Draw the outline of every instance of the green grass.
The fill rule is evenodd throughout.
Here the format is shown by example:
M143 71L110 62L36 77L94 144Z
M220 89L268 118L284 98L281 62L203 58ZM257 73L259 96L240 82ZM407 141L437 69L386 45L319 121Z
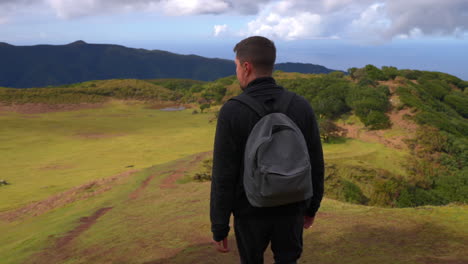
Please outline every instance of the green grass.
M208 216L210 183L189 182L170 189L161 189L160 184L170 170L182 165L191 158L149 168L116 187L104 196L72 204L48 214L20 223L0 231L7 235L0 240L23 236L24 239L8 246L4 242L0 255L6 257L7 263L19 263L26 259L26 263L35 263L27 256L43 248L51 255L48 259L61 263L77 264L86 263L239 263L232 231L229 238L232 252L224 255L215 252L210 244L211 236ZM465 251L468 240L468 207L454 205L439 207L428 207L401 209L388 209L347 204L325 198L313 228L304 232L304 251L301 263L447 263L442 260L466 261ZM110 206L114 207L71 243L60 250L54 249L54 239L46 239L50 235L57 237L76 226L79 217L91 215L96 209ZM128 200L128 194L150 175L157 175L136 200ZM267 253L267 260L271 259L271 253Z
M0 150L2 177L13 184L0 187L0 211L18 207L99 178L106 178L131 169L142 169L132 176L115 181L109 191L81 200L63 205L38 216L30 216L11 222L0 220L0 258L3 263L239 263L232 231L229 238L233 251L227 254L218 254L212 249L209 216L209 202L210 182L190 182L187 177L200 169L200 164L190 164L194 154L212 150L215 123L207 123L213 114L192 115L190 110L175 112L165 112L149 109L142 103L131 104L115 101L104 108L69 112L37 114L33 119L25 115L8 113L0 116L0 139L2 143ZM456 205L398 209L389 209L349 204L325 198L313 228L305 232L303 257L299 263L460 263L468 261L465 253L468 249L468 209L466 205ZM324 152L327 163L383 169L403 175L404 171L400 164L407 154L376 143L348 140L341 144L324 144ZM99 208L113 207L91 226L63 247L56 247L56 241L81 224L80 218L92 216ZM189 170L170 188L162 188L167 177L183 167ZM144 180L154 177L135 199L130 199L130 194L141 187ZM271 262L271 253L267 253L267 262Z
M345 143L339 144L323 144L325 163L334 163L342 165L359 166L367 168L384 169L399 175L405 176L406 172L401 164L407 156L409 154L404 151L389 148L379 143L366 142L349 138Z
M211 114L192 115L190 110L175 112L165 112L146 108L143 104L130 105L116 101L104 108L69 112L59 112L36 115L32 119L25 115L11 114L0 116L0 140L2 144L0 150L2 178L12 183L0 190L0 200L9 202L0 204L0 211L11 209L35 200L40 200L50 195L84 183L94 179L108 177L126 170L128 165L138 169L160 164L201 151L207 151L212 148L214 129L214 124L208 124Z

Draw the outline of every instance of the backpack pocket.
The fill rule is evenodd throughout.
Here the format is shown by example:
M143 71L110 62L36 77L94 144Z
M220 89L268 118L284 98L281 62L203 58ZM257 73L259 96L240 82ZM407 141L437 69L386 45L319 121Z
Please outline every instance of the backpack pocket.
M299 168L292 174L285 175L267 171L259 172L263 175L259 175L260 183L259 181L260 192L261 196L267 199L271 199L286 200L290 202L304 200L310 190L312 185L310 173L311 173L310 165L302 168Z

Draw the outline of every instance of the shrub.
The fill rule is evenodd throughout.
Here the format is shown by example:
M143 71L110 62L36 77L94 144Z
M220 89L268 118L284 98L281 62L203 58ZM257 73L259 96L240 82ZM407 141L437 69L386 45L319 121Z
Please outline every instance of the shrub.
M450 106L456 111L464 118L468 118L468 96L460 92L454 92L449 94L444 97L444 102L448 104Z
M421 71L413 70L400 70L398 74L408 79L413 80L417 80L422 74L422 72Z
M378 111L371 110L370 112L364 120L365 127L366 126L370 128L368 129L375 130L382 129L386 129L391 127L391 123L389 117L382 112Z
M372 80L377 81L383 81L388 80L388 77L379 69L373 65L369 64L364 67L365 72L367 77Z
M320 137L325 141L323 142L329 143L332 139L346 136L347 130L338 126L332 121L329 119L320 119L319 121L320 133Z
M198 172L194 174L193 179L196 181L211 181L212 177L211 172L212 174L213 159L212 158L203 160L201 166L201 171Z
M396 67L388 66L383 66L382 68L382 72L387 79L391 79L392 80L396 78L399 74L399 72L397 68Z
M377 179L374 183L372 196L371 194L370 199L369 205L374 205L386 207L392 207L396 205L396 200L400 193L403 184L403 180L393 177L388 178L383 178Z
M207 109L210 108L210 104L205 104L207 103L200 105L200 110L202 114L206 108Z
M362 192L360 188L355 184L347 180L342 179L342 193L344 200L344 201L357 204L366 204L369 200Z
M431 190L427 190L414 186L410 186L403 189L396 202L397 207L413 207L425 205L441 205L446 204L446 201Z

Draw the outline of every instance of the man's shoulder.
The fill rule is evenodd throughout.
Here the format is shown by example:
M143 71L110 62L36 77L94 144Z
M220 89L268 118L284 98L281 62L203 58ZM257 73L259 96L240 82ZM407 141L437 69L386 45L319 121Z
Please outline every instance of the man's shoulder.
M296 109L312 109L311 105L307 99L306 99L302 96L296 93L294 93L295 95L292 100L290 107L292 107Z
M231 98L231 99L224 103L220 110L219 117L225 119L229 119L242 113L246 107L245 105L238 101Z

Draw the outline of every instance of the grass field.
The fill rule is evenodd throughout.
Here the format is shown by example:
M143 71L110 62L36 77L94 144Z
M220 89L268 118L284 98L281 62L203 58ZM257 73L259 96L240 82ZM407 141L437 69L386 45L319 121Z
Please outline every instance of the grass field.
M213 118L211 114L192 115L190 110L167 112L146 108L144 104L138 103L131 104L115 101L104 108L30 115L10 114L0 116L0 140L2 144L0 151L1 158L0 169L3 178L13 184L1 189L0 200L9 202L0 203L0 212L36 200L40 200L54 193L60 192L92 180L111 176L124 171L129 167L139 169L166 162L195 153L210 150L213 142L214 124L209 124L208 119Z
M232 232L229 240L233 247L231 252L223 255L215 252L210 244L211 238L209 219L209 183L177 181L197 168L200 161L211 155L215 125L208 120L212 118L212 113L192 115L192 110L165 112L148 108L143 103L114 101L102 108L28 115L13 113L0 113L0 166L2 177L12 184L0 188L0 263L238 263ZM305 233L304 253L301 263L468 263L468 209L466 205L456 205L400 209L388 209L348 204L325 198L313 228ZM406 154L376 143L348 140L342 143L324 145L325 159L330 162L350 165L359 164L399 173L403 170L399 164ZM267 252L267 259L271 261L271 254Z

